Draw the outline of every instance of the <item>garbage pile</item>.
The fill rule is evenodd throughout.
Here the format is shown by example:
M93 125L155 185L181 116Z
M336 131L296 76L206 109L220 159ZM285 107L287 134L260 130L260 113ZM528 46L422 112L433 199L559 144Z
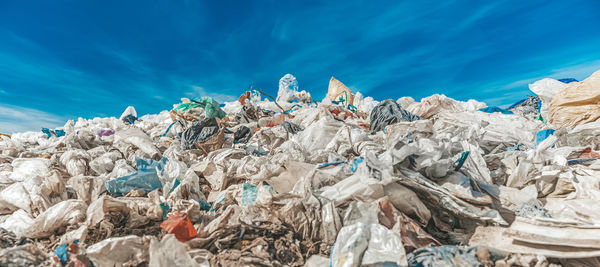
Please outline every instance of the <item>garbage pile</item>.
M600 262L600 154L599 71L582 81L544 79L529 85L535 95L504 109L473 100L462 102L437 94L418 101L408 97L378 101L354 92L332 77L326 98L319 102L300 89L296 78L289 74L281 78L277 97L255 89L242 93L237 101L220 104L210 97L183 99L169 111L139 117L132 106L119 117L70 120L62 128L0 135L0 266L463 266L598 266Z

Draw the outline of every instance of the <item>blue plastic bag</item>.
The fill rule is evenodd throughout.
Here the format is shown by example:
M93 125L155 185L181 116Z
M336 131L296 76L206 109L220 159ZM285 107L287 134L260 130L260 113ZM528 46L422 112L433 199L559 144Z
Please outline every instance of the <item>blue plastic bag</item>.
M68 262L69 258L69 254L67 251L67 244L63 244L59 246L58 246L55 251L55 255L60 261L63 266Z
M42 128L42 130L41 131L46 134L48 138L52 137L53 135L58 137L65 136L65 134L64 130L51 130L47 128Z
M504 109L494 106L490 107L488 107L480 109L478 110L480 111L488 113L492 113L499 112L503 114L514 114L513 112L506 109Z
M539 131L536 135L536 147L540 143L546 139L551 135L553 135L555 131L554 129L546 129Z
M573 78L564 78L562 79L558 79L558 81L565 83L577 82L579 81Z
M150 159L146 159L136 158L136 164L138 171L132 173L116 179L108 181L105 184L106 189L111 195L116 196L126 195L129 192L134 189L141 189L146 192L150 192L156 189L162 188L162 184L158 176L157 171L162 171L168 159L164 158L159 161L155 161Z

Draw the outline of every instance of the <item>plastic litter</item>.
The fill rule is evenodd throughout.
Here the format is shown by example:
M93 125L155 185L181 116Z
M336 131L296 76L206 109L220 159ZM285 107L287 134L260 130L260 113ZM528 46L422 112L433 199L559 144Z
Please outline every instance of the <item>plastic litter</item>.
M563 79L558 79L558 81L565 83L577 82L579 81L573 78L561 78Z
M55 137L60 137L65 136L65 132L66 131L57 129L55 130L51 130L47 128L42 128L42 132L46 134L48 138Z
M183 103L173 109L176 112L181 112L185 111L189 109L200 108L204 108L205 112L205 118L222 118L226 116L226 114L221 108L218 102L211 98L212 97L204 96L199 99L191 99L189 103Z
M484 112L489 113L493 113L498 112L504 114L514 114L512 111L505 109L497 107L486 107L478 110Z
M14 133L0 137L0 266L265 266L500 266L504 265L547 266L558 263L569 266L597 266L600 255L600 192L600 122L595 121L596 73L582 82L544 79L529 85L536 94L509 107L513 115L475 100L458 101L443 95L433 95L416 101L410 97L380 101L351 90L333 78L324 101L311 101L309 92L299 91L297 79L291 75L283 76L276 99L259 89L244 90L237 101L226 102L222 107L211 98L185 99L160 113L139 116L131 106L119 117L70 120L62 127L44 132ZM582 102L560 102L577 98Z
M508 110L514 113L519 115L530 119L534 119L540 114L541 106L541 99L537 96L528 96L528 97L508 107Z
M546 140L549 136L554 134L555 130L553 129L547 129L539 131L536 135L536 146L540 144L542 141Z
M311 98L310 94L305 91L298 92L299 86L296 77L290 74L286 74L280 79L279 84L279 88L276 100L280 102L288 102L293 103L300 102L304 102L311 103Z
M430 245L424 248L420 248L407 255L409 266L470 266L475 267L482 266L477 257L477 247L472 247L467 249L463 249L459 247L446 245L437 247L432 245Z
M189 218L186 214L175 212L170 215L167 220L163 221L160 225L163 229L169 233L172 233L180 242L184 242L196 237L197 233Z
M215 118L208 118L201 121L194 122L192 125L182 132L181 137L181 148L185 150L194 148L194 143L199 142L203 142L208 140L214 136L219 132L219 126Z
M397 103L390 99L381 102L373 109L370 115L370 130L371 134L383 130L387 126L396 123L404 121L412 122L410 121L420 120L421 118L405 110Z
M332 76L329 83L328 92L326 96L330 101L336 101L340 102L345 105L352 105L354 102L354 96L349 88L347 87L341 82L333 77Z
M162 188L162 184L157 173L162 171L166 163L167 159L165 158L159 161L155 161L150 159L146 159L136 158L136 164L138 171L132 173L118 178L107 181L105 184L107 191L114 196L118 196L125 195L135 189L140 189L146 192L146 193L156 189Z
M530 202L526 202L517 206L515 209L515 215L523 217L530 218L542 217L551 218L551 215L549 215L547 210L543 207L538 205L538 204Z
M98 136L101 137L106 136L110 136L114 134L116 132L113 130L100 130L102 131L98 132Z
M127 124L133 124L138 120L138 116L136 111L134 107L132 106L128 106L124 112L121 115L119 119L120 120Z
M573 82L566 84L564 88L557 92L550 103L549 110L549 122L556 127L560 128L564 127L569 128L582 124L596 121L600 116L597 103L600 98L600 71L597 71L581 82Z

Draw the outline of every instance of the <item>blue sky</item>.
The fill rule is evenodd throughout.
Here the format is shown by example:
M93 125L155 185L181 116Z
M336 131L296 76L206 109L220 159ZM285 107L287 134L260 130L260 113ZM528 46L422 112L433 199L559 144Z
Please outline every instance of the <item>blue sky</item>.
M495 105L511 104L529 93L527 84L544 77L583 79L600 68L600 1L581 1L301 1L22 1L2 0L0 4L0 132L38 130L42 127L62 126L67 119L118 116L129 105L134 105L139 114L156 113L168 109L182 97L209 95L220 101L234 99L251 85L276 93L279 78L289 72L297 77L301 88L310 91L317 99L325 96L329 77L334 76L353 89L380 100L408 96L418 99L438 92L460 100L474 98Z

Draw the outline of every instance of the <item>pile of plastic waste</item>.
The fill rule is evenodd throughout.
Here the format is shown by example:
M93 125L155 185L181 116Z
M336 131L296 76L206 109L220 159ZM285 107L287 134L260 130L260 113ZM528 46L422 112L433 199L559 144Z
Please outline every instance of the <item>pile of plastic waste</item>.
M473 100L462 102L437 94L418 101L408 97L378 101L353 91L332 77L325 100L318 102L299 88L296 78L289 74L280 79L278 95L274 97L256 89L242 93L237 101L220 104L208 96L182 100L169 111L139 117L131 106L119 117L70 120L62 128L0 135L0 266L561 266L600 266L600 132L600 71L582 81L543 79L528 86L535 94L505 109Z

